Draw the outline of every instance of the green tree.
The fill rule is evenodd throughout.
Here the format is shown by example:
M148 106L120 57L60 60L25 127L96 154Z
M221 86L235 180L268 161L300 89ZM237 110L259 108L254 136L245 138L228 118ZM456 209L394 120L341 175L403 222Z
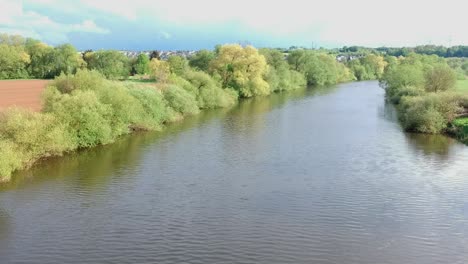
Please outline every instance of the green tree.
M266 75L266 79L269 84L272 91L280 91L291 90L307 86L306 85L306 81L304 75L294 70L291 70L282 52L274 49L260 49L260 53L266 58L267 63L269 67L268 73Z
M70 74L75 73L77 69L84 67L85 63L80 55L76 49L72 45L68 44L63 44L55 47L54 52L51 56L51 60L54 67L51 72L53 76L57 76L61 73Z
M189 65L194 68L203 71L207 72L209 70L209 66L211 62L215 57L215 53L211 51L207 50L200 50L193 56L189 59Z
M55 73L54 56L55 56L54 52L54 48L46 44L39 41L28 41L26 45L26 49L30 56L31 61L28 67L28 71L31 77L42 79L47 78L53 78Z
M428 92L436 92L445 91L449 89L453 88L456 82L456 73L447 65L441 64L435 66L429 70L425 73L425 90Z
M101 50L103 51L98 51L87 54L86 59L88 62L88 69L92 70L96 70L102 73L106 77L110 79L115 79L124 78L128 77L130 73L129 60L127 56L118 51L112 50Z
M4 44L0 44L0 79L12 79L27 78L28 76L27 70L27 66L30 62L30 57L24 50L22 46L12 46Z
M141 52L138 56L134 65L134 71L138 74L148 74L150 70L149 66L149 62L150 62L149 58L146 54L142 53Z
M173 55L169 57L167 61L170 68L171 73L174 74L179 75L183 75L187 69L188 67L188 61L184 57L176 55Z

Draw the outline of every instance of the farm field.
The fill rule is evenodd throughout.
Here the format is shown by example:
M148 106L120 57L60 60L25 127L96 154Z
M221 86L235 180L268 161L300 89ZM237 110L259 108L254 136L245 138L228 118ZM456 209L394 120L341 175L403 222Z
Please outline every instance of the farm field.
M28 108L37 111L41 110L41 94L44 89L49 81L47 80L4 80L0 82L0 110L9 107L15 106Z

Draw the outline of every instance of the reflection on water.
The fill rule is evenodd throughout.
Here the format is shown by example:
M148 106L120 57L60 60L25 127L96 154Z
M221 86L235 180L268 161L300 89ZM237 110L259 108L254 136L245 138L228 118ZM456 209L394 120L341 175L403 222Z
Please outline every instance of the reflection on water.
M27 171L16 173L12 182L0 186L0 263L312 263L401 264L464 263L468 257L468 209L468 148L447 137L403 133L397 121L394 107L385 103L382 90L375 81L345 84L329 88L313 88L242 101L232 108L209 111L170 125L162 132L140 133L121 138L116 143L44 161Z
M450 159L451 149L456 145L461 144L454 139L441 135L434 135L411 133L407 133L406 138L409 144L414 147L415 151L420 151L424 154L428 156L432 155L436 155L442 159Z

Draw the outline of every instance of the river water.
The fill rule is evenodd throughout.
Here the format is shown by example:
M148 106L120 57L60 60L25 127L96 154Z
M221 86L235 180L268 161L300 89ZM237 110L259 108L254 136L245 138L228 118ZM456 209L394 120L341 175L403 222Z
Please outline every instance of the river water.
M384 102L384 92L376 82L357 82L329 88L303 90L244 101L232 109L209 111L170 126L162 133L143 133L122 138L114 144L46 161L27 171L17 173L13 181L0 187L0 263L235 263L329 263L358 264L465 263L468 259L468 147L446 137L403 133L397 121L394 108Z

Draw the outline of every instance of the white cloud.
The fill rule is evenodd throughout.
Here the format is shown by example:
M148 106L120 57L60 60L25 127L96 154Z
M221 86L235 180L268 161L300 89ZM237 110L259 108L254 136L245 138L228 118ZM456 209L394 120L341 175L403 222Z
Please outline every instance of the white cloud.
M24 0L24 6L49 8L82 17L101 14L105 17L120 18L130 23L154 21L155 25L161 22L166 26L187 29L195 29L202 32L209 27L224 28L228 33L233 25L249 36L262 34L266 38L285 40L291 39L291 45L296 42L338 45L367 45L371 46L388 45L400 46L431 43L449 45L468 44L464 20L468 4L467 0L445 0L441 2L437 0L356 0L352 1L344 0L291 0L284 2L261 0L238 0L234 1L210 0L189 1L185 0L115 0L111 1L97 0ZM7 5L1 4L0 17L0 24L13 22L23 25L19 19L12 19L14 13L19 17L26 15L18 1L0 0L0 3L7 1ZM62 32L80 31L100 33L107 33L108 31L97 26L92 18L77 25L62 25ZM171 38L171 34L164 34L156 29L154 31L162 38ZM32 27L34 31L44 36L43 32ZM24 26L18 29L27 30L29 26ZM46 24L51 22L39 20Z
M136 20L141 17L148 18L152 17L179 26L195 26L218 25L222 23L234 23L248 30L268 34L273 37L286 38L293 35L298 36L305 42L317 41L327 43L374 45L411 45L427 43L442 44L468 44L468 34L463 34L466 30L464 21L465 13L468 8L468 2L464 0L446 0L442 2L433 0L357 0L353 1L337 0L308 1L304 0L291 0L284 2L280 2L261 0L239 0L235 1L203 0L194 1L178 0L113 0L111 5L107 1L79 0L85 6L131 20Z
M37 38L56 43L64 42L68 40L67 34L74 32L81 32L105 34L109 33L109 30L97 26L93 20L85 20L77 24L65 24L56 22L49 17L32 11L24 11L22 1L6 0L0 0L0 6L2 7L0 10L0 32L4 32L12 34L20 34L25 36ZM39 0L42 1L54 1L52 0Z

